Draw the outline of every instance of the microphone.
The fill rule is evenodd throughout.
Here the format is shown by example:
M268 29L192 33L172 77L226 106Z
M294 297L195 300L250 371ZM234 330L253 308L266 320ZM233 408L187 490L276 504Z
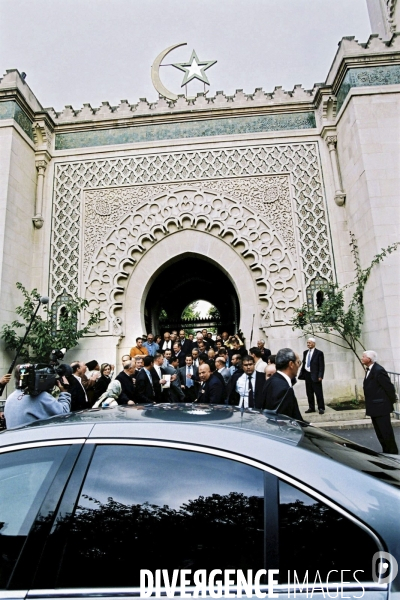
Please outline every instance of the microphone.
M47 297L43 296L42 298L41 296L39 300L40 304L44 304L44 305L49 303L49 297Z

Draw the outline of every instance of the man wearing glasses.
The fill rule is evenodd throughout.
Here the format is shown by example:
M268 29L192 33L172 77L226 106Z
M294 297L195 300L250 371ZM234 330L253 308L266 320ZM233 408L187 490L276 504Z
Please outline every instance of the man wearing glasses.
M263 391L263 409L273 410L278 414L282 414L298 420L303 421L303 418L300 412L297 400L293 390L293 386L301 361L298 355L291 348L284 348L279 350L276 356L276 366L277 372L270 377L265 383Z

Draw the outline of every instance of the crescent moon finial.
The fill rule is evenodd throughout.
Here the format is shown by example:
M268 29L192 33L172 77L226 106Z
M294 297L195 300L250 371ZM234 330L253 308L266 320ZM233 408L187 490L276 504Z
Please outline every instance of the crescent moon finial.
M162 96L170 100L177 100L178 96L172 92L167 89L163 84L160 78L159 69L164 58L173 50L178 47L183 46L188 44L186 42L173 45L167 48L161 52L156 58L151 68L151 77L153 85L158 93Z

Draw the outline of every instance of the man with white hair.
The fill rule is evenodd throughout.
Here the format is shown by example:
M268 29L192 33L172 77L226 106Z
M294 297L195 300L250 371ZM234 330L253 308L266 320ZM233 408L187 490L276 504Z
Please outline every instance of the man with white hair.
M303 355L302 368L298 379L305 380L306 391L309 407L304 413L310 413L315 412L315 401L314 394L316 398L319 414L324 414L325 410L322 382L324 375L325 366L324 359L324 353L316 348L316 342L315 338L311 337L307 339L307 346L308 350L305 350Z
M268 358L271 354L271 351L267 348L265 348L265 340L261 339L257 341L257 346L259 349L261 353L261 357L264 362L267 363Z
M375 432L382 447L382 452L392 454L398 454L398 450L392 426L390 419L390 415L393 411L393 405L396 399L395 389L385 369L377 363L377 354L373 351L365 351L361 357L361 361L366 370L363 386L366 406L366 415L371 417Z

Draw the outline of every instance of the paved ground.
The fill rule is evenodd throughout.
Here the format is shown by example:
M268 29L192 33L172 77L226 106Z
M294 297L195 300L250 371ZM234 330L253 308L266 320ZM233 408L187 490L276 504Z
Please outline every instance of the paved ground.
M334 433L340 436L348 439L352 441L363 445L375 451L381 452L381 447L377 439L373 428L363 429L351 429L347 430L343 429L329 429L329 432ZM400 427L394 427L395 437L399 451L400 449Z

